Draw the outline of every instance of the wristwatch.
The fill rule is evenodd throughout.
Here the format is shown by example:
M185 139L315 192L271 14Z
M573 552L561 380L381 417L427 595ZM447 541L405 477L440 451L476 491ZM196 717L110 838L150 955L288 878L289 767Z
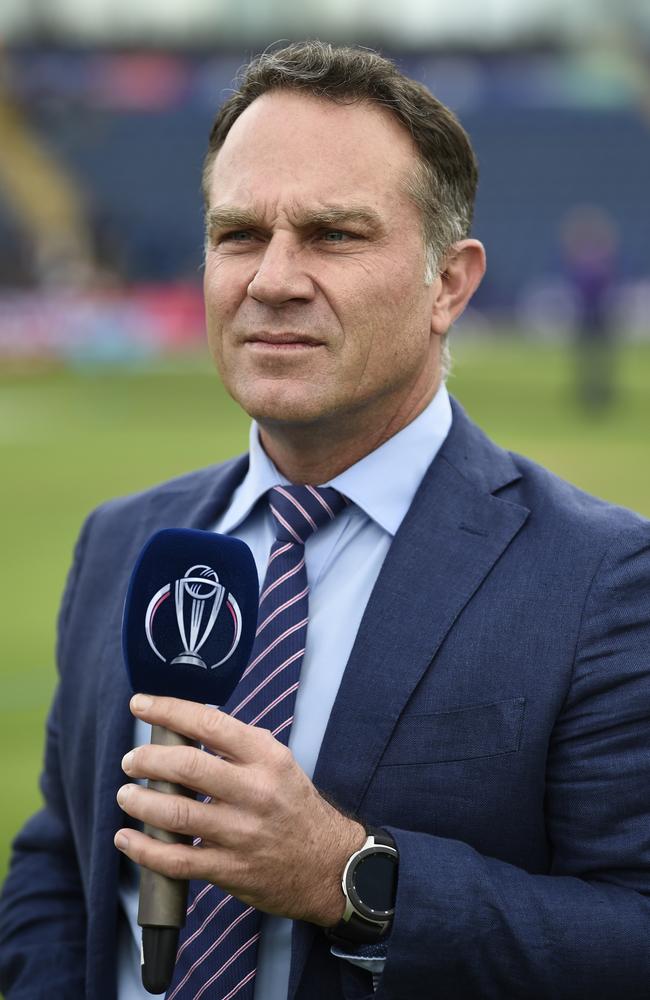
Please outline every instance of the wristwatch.
M345 946L352 944L372 944L377 942L390 930L395 908L398 867L398 852L393 838L384 830L367 829L367 838L363 846L351 855L343 871L342 888L346 901L345 913L338 924L326 931L327 937L335 943Z

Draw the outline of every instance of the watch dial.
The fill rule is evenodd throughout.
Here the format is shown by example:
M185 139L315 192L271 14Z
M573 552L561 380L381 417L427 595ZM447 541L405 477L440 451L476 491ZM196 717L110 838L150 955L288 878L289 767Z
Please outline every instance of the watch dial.
M354 872L353 885L357 895L364 905L375 911L385 912L393 910L395 905L397 866L397 858L385 854L375 854L362 859Z

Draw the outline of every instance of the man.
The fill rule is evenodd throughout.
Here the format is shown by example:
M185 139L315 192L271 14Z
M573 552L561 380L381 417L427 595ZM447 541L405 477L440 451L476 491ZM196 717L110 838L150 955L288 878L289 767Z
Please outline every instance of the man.
M220 112L210 139L204 178L207 205L206 296L208 339L224 385L254 419L249 466L245 459L109 504L88 520L82 533L61 613L58 653L62 680L49 722L43 812L26 824L3 896L3 978L8 998L135 996L133 944L123 933L136 889L128 882L133 863L195 881L170 998L627 998L647 997L650 982L650 527L639 517L592 499L521 458L493 446L445 394L443 339L475 290L485 269L482 245L468 236L477 171L467 137L451 114L388 62L366 52L302 43L261 57ZM185 524L234 533L250 544L262 575L272 550L260 604L261 649L226 710L140 695L133 702L138 746L121 763L131 783L120 778L120 757L134 744L118 637L127 575L142 543L155 529ZM303 608L309 586L308 643L271 670L264 659L307 622L306 616L269 642L276 616ZM155 722L194 739L203 749L150 747L140 735ZM135 782L148 776L186 784L201 796L196 801L151 792ZM198 845L162 844L138 830L139 821L195 838ZM289 520L296 513L325 524L307 538ZM303 588L272 606L268 600L293 577ZM272 578L279 549L296 563ZM270 701L271 677L286 680Z

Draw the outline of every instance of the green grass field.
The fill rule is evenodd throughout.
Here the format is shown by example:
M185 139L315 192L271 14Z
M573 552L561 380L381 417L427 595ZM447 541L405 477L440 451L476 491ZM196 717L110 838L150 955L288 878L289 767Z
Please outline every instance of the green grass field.
M247 439L247 420L224 393L206 361L190 360L150 371L80 373L59 371L25 376L0 374L0 524L2 561L0 575L0 759L2 763L0 831L0 878L5 870L11 837L25 818L39 803L36 782L41 760L43 722L55 680L52 654L56 611L74 540L85 513L104 498L138 489L243 450ZM572 398L571 361L559 347L532 345L510 339L458 342L451 389L472 415L500 444L531 456L587 490L650 515L650 345L630 347L620 359L620 398L611 412L597 418L582 415Z

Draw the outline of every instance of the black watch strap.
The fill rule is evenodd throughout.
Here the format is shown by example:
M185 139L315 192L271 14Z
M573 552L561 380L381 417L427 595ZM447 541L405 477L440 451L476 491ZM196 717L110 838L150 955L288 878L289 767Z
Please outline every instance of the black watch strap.
M366 831L366 836L373 836L376 843L383 846L387 846L395 849L396 845L392 836L385 830L367 826Z
M342 920L333 927L325 930L326 937L333 943L348 949L351 945L363 945L374 944L381 940L390 930L391 920L381 923L365 919L360 913L353 912L347 920ZM375 844L396 849L395 841L385 830L367 827L366 834L374 838Z

